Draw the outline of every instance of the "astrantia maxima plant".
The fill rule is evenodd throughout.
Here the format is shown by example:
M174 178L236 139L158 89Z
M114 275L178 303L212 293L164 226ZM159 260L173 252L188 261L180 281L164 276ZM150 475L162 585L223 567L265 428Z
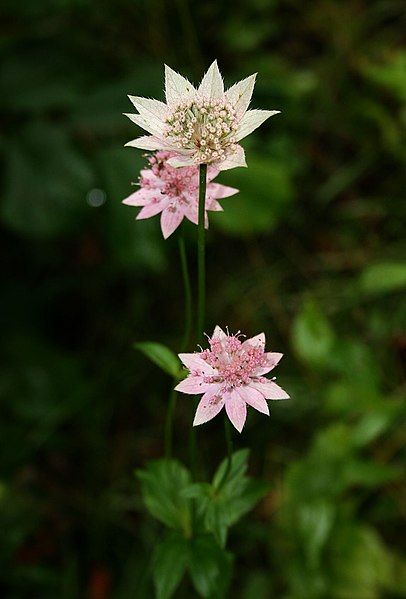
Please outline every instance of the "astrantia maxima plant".
M147 150L166 150L175 153L168 161L174 167L188 166L196 164L212 164L223 170L246 165L244 150L239 142L257 128L268 118L278 113L278 110L248 110L255 82L256 73L235 84L225 92L223 80L215 60L206 73L197 89L185 78L165 65L165 89L166 103L141 97L128 96L140 114L125 114L135 123L148 132L150 136L141 136L125 145Z
M228 417L236 429L241 432L246 420L247 405L269 416L269 408L266 400L275 400L288 399L289 395L272 380L265 377L278 363L282 357L282 353L265 352L265 335L262 333L250 339L242 340L240 334L230 335L217 326L209 342L209 348L200 352L179 354L180 359L189 371L188 376L176 386L176 390L188 394L204 394L197 407L193 426L202 424L214 418L224 407Z
M168 163L173 156L173 152L159 151L148 158L150 168L142 169L139 183L141 188L122 201L126 205L142 207L136 218L145 219L161 213L161 227L164 238L169 237L180 224L185 216L193 223L198 225L198 206L199 174L198 165L186 167L175 168ZM217 200L237 194L238 189L212 182L220 170L211 164L207 171L207 182L205 202L205 226L208 226L207 211L221 211L222 207Z

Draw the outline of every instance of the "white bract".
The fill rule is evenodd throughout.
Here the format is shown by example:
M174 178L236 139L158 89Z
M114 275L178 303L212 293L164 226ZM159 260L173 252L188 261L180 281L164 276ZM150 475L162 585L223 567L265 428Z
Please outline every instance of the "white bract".
M179 167L200 164L211 164L222 170L246 165L244 150L238 142L257 128L268 118L280 112L276 110L248 110L255 83L256 73L250 76L225 91L223 80L215 60L206 73L197 89L185 78L165 65L165 86L166 104L157 100L132 96L128 96L139 114L126 114L132 121L151 134L140 137L125 145L151 151L164 150L176 153L168 162L172 167Z

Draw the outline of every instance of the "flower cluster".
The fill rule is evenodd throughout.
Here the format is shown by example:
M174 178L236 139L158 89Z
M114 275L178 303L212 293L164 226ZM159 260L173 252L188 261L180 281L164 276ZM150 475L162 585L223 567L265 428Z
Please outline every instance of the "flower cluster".
M181 223L184 217L198 225L198 204L199 174L197 166L174 168L169 164L169 160L174 154L166 151L159 151L148 158L149 168L143 169L139 180L140 189L133 193L122 202L127 205L142 207L136 219L146 219L161 213L161 227L164 238L168 238ZM219 172L216 167L209 166L207 173L207 182L205 206L206 212L206 228L208 224L207 211L221 211L222 207L217 200L237 194L238 190L234 188L212 182Z
M242 340L240 334L230 335L217 326L209 342L209 348L196 353L179 354L181 361L189 370L188 376L176 386L176 390L189 394L203 394L195 415L194 425L200 425L214 418L224 406L229 419L240 433L245 423L248 405L269 416L269 409L266 400L289 399L288 394L273 381L265 377L278 363L282 357L281 353L265 352L265 335L262 333L250 339Z
M201 83L197 89L185 78L165 65L165 86L166 104L156 100L132 96L128 96L139 114L126 114L132 121L148 132L150 136L143 136L129 142L125 145L152 151L165 150L175 154L168 160L173 167L189 166L203 163L216 165L220 170L224 170L246 165L244 151L238 142L260 126L265 120L280 112L273 110L248 110L255 83L255 74L235 84L226 91L216 60L214 61L204 76Z

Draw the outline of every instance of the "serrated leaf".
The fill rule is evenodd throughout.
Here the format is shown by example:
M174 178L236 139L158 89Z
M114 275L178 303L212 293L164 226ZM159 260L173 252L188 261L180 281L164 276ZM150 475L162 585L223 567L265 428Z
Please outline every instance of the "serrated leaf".
M204 597L214 596L219 597L227 583L230 576L231 564L231 556L223 549L218 545L211 535L199 536L191 540L190 546L189 569L191 578L197 592Z
M169 599L176 590L180 583L186 568L190 552L189 544L185 537L175 533L171 533L156 547L154 555L153 576L157 599Z
M145 469L137 471L137 475L141 483L141 487L143 498L147 508L153 516L169 527L181 530L186 536L190 535L191 529L191 506L190 499L184 496L183 492L191 484L191 477L190 473L180 462L173 460L162 459L149 462Z
M179 358L170 349L162 344L154 342L141 342L134 344L134 348L140 351L161 369L172 377L177 378L181 371Z

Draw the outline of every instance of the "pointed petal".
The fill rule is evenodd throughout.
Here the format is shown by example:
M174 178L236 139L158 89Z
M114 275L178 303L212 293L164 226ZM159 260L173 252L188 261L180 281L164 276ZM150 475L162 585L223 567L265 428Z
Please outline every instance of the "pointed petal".
M280 111L256 110L250 110L245 113L240 122L236 134L236 140L239 141L244 138L251 133L257 128L266 120L270 117L276 114L280 113Z
M216 370L200 357L199 353L182 353L178 354L179 357L183 364L191 371L197 371L199 374L212 375L216 374Z
M194 417L193 426L196 426L207 422L212 419L221 411L223 407L225 402L223 397L217 396L218 390L212 390L205 393L199 403Z
M209 99L218 99L223 98L224 94L224 85L223 80L218 67L217 60L215 60L211 65L205 74L200 85L198 89L198 93L201 97Z
M129 113L123 113L124 116L126 116L133 122L148 132L159 137L163 134L163 126L160 128L154 127L152 123L143 118L141 115Z
M256 382L252 381L250 384L251 387L253 387L261 393L266 399L275 400L289 399L290 397L282 388L272 381L262 382Z
M144 206L149 203L156 194L155 190L141 188L127 197L121 203L132 206Z
M270 372L279 362L283 355L284 354L273 352L266 352L265 355L265 365L261 367L255 368L255 376L262 376Z
M235 108L237 114L237 118L241 118L248 108L252 95L255 83L256 73L235 84L230 88L226 91L225 96Z
M244 346L249 345L256 347L260 347L264 348L265 346L266 339L265 337L265 333L261 333L251 338L245 340L243 344Z
M262 394L255 388L249 385L237 388L236 391L240 396L246 403L260 412L269 416L269 408L263 394Z
M184 215L182 211L178 208L172 209L174 207L170 206L163 210L161 217L161 227L164 239L167 239L176 229L181 223L183 219Z
M231 422L238 432L241 432L245 423L246 419L247 410L246 403L234 390L229 393L225 395L225 404L226 412Z
M189 375L186 379L182 380L175 388L176 391L182 392L186 394L200 394L209 391L214 388L213 386L214 384L217 391L218 385L211 383L204 383L203 377L199 376Z
M223 207L221 206L217 200L211 200L209 196L206 200L206 210L214 211L221 212L219 211L224 211Z
M172 106L185 101L192 97L196 92L196 91L192 84L185 78L170 68L169 66L165 65L165 92L167 104Z
M166 203L164 202L152 202L143 207L136 217L136 220L140 220L152 217L160 213L165 207Z
M230 153L225 160L218 163L218 168L222 171L227 170L238 167L248 167L245 158L245 153L243 147L237 144L237 148L234 153Z
M155 133L162 134L165 125L165 121L168 113L168 108L166 104L157 100L133 96L128 96L130 100L136 108L143 119ZM131 119L132 115L126 115Z
M214 330L212 335L211 339L216 339L221 340L226 338L227 336L226 334L221 327L217 325Z
M126 143L125 146L135 147L141 149L153 151L156 150L163 150L174 151L175 147L171 144L152 135L150 136L143 136Z
M240 191L235 188L220 184L216 183L209 183L207 188L207 192L212 198L217 200L228 197L234 195Z
M177 168L185 166L191 166L195 165L195 163L192 155L187 155L183 156L181 155L177 155L167 160L167 164L175 168ZM190 153L192 152L191 150Z

